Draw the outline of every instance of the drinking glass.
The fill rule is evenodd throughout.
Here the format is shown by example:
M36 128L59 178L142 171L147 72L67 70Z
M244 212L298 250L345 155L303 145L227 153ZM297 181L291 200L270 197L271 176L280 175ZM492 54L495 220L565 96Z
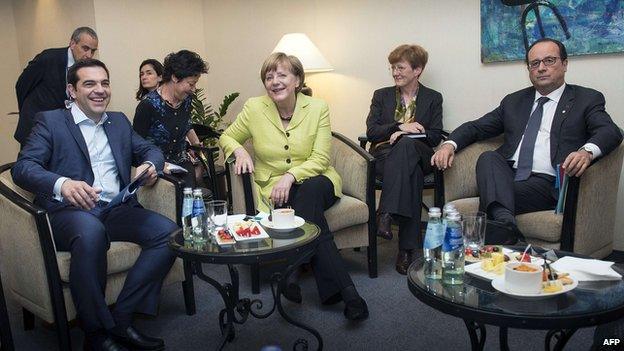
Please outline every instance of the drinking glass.
M213 233L217 233L219 230L223 230L227 229L228 204L227 201L221 200L215 200L207 203L207 212L209 215L209 219L211 223Z
M470 212L463 215L462 226L464 238L464 246L469 249L478 251L484 246L486 223L486 214L480 210L475 212Z

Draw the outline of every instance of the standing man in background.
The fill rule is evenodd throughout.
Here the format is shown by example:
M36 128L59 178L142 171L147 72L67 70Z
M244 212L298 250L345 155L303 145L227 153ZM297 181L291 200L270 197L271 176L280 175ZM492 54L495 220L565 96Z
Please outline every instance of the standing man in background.
M88 27L79 27L73 33L68 47L47 49L38 54L34 59L30 61L18 79L15 85L19 111L19 119L14 138L23 146L34 124L34 117L37 112L65 108L65 101L69 99L66 76L68 68L78 61L93 57L98 47L98 40L96 32Z

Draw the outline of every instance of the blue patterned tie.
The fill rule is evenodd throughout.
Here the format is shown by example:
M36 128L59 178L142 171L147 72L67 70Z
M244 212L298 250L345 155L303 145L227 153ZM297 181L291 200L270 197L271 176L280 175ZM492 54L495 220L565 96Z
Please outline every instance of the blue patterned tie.
M543 112L543 105L550 100L548 97L540 97L538 100L538 105L529 118L520 150L517 165L517 169L514 180L517 181L523 181L529 178L532 171L534 150L537 136L541 123Z

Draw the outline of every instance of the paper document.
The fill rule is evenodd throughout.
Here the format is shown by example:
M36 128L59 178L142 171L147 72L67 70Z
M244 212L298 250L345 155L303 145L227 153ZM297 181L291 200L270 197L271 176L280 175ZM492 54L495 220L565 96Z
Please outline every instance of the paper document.
M426 133L408 133L403 135L409 138L416 139L421 139L426 138Z
M148 172L151 166L142 171L138 176L116 195L109 203L107 207L109 209L119 205L128 201L129 198L134 195L138 188L144 184L148 177Z
M167 168L171 174L177 174L184 173L184 174L188 173L188 170L176 164L171 163L167 163Z

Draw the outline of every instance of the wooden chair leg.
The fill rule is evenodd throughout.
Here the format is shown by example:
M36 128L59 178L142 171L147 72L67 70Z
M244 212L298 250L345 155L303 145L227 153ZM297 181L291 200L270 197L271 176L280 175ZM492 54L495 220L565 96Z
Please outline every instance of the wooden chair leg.
M196 314L196 307L194 291L193 273L192 268L190 261L184 260L183 263L185 280L182 282L183 292L185 304L186 314L190 316Z
M370 278L376 278L378 275L377 254L377 246L375 245L371 245L367 247L368 269Z
M8 313L1 280L0 281L0 349L3 351L14 351L14 346L11 329L9 321Z
M251 268L252 292L254 294L259 294L260 292L260 269L259 264L253 264L249 267Z
M24 308L22 308L23 326L25 331L26 330L33 330L34 328L34 319L35 317L33 313Z
M70 351L71 347L70 328L67 322L66 318L60 318L65 320L58 321L55 323L57 336L59 345L59 350L66 350Z

